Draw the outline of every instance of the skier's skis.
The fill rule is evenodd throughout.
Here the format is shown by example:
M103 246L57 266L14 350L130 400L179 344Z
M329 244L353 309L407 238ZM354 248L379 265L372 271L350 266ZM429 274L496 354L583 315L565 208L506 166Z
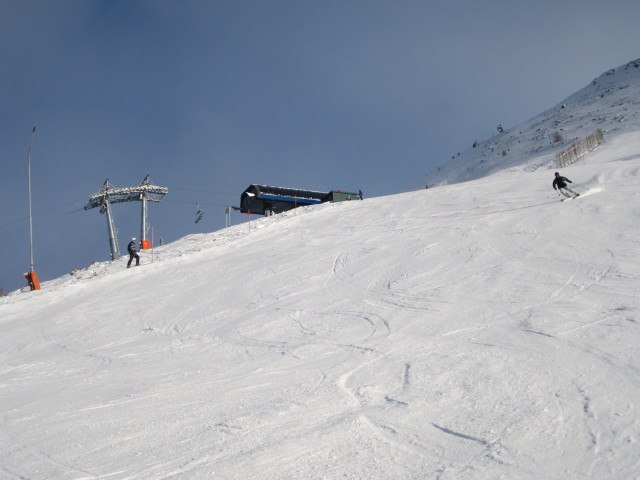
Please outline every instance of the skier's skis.
M579 194L576 195L571 197L566 197L561 199L561 201L572 200L577 198L581 195Z

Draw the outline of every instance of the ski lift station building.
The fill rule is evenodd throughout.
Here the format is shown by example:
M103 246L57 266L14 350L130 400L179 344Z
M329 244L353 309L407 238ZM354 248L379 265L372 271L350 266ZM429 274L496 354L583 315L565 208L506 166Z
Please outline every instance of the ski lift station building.
M354 200L359 199L359 194L337 190L326 192L252 184L241 194L240 211L244 213L250 213L268 216L290 210L298 207L329 202L336 202Z

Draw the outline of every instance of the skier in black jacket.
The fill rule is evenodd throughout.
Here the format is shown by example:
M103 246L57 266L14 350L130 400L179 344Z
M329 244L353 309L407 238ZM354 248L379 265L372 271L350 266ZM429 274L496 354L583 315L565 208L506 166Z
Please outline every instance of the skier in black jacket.
M552 184L555 191L556 189L566 197L571 198L575 198L579 196L579 194L568 187L566 182L572 183L567 177L560 176L559 172L555 172L555 177ZM574 195L573 197L565 192L569 192Z
M136 260L136 266L140 266L140 258L138 254L137 255L136 243L136 239L137 238L133 237L128 245L127 249L130 256L129 260L127 264L127 268L130 268L132 262L135 257Z

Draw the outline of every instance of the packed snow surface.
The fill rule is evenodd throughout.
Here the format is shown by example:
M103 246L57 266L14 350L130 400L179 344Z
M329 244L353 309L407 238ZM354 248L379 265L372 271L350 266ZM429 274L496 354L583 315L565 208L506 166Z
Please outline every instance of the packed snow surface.
M37 292L18 291L0 299L0 476L4 479L372 479L640 479L640 325L639 306L640 250L640 134L618 136L563 172L583 196L565 203L551 187L553 170L507 171L474 181L393 196L302 208L208 234L190 236L143 254L144 266L126 269L126 259L98 264L47 283Z

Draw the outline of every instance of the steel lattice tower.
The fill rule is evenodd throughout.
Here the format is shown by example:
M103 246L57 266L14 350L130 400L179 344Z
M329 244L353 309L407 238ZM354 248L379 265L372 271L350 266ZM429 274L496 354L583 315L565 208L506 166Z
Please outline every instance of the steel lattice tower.
M90 196L88 202L84 207L85 210L100 207L100 213L106 213L112 261L120 257L120 256L113 219L111 211L111 204L118 203L136 201L140 201L142 205L141 216L141 231L140 240L142 249L146 249L150 248L150 244L147 238L148 227L147 210L147 201L160 202L164 195L168 193L168 188L153 185L149 179L148 173L141 183L136 187L116 188L109 184L108 179L106 179L102 187L97 193Z

